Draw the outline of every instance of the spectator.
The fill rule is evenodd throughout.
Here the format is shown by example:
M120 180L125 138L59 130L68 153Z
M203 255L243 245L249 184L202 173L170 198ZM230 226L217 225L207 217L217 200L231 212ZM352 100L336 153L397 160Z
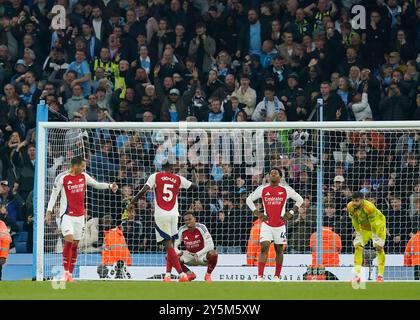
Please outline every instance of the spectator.
M275 19L271 21L271 28L269 36L269 40L273 41L274 47L276 50L281 43L282 43L281 30L281 24L279 20Z
M110 154L111 148L111 143L104 141L100 145L100 149L92 155L90 162L91 162L90 170L94 178L100 182L105 181L110 177L115 176L118 170L118 166L117 166L111 162Z
M285 64L290 65L292 61L292 57L298 55L298 47L297 43L294 42L293 35L291 32L284 32L282 36L283 42L278 48L279 54L285 59L284 62Z
M296 10L296 15L295 20L292 24L291 26L291 30L293 35L293 38L298 42L302 42L304 36L306 35L310 36L312 33L312 26L306 18L304 10L300 8Z
M91 24L89 23L83 23L82 26L82 32L83 38L85 42L85 46L87 49L86 53L87 51L86 60L91 63L94 59L94 58L98 56L101 49L101 42L95 35Z
M112 30L111 26L108 21L104 20L103 18L103 14L101 8L98 6L93 6L92 11L92 18L91 22L94 36L100 41L102 42L108 37Z
M324 210L323 225L327 225L334 229L337 229L339 226L340 222L336 212L336 205L333 203L328 203L324 204Z
M261 48L263 41L267 36L269 32L269 26L260 20L257 11L254 9L250 9L248 12L248 20L247 22L240 32L238 44L238 50L236 53L236 57L244 57L249 54L254 54L261 55Z
M91 74L88 62L86 60L86 53L82 50L77 50L75 56L75 60L69 66L68 71L75 71L77 74L77 79L73 80L74 81L70 84L74 87L76 84L80 85L83 90L83 95L84 97L88 96L91 92L90 83L91 78Z
M240 86L232 93L237 97L238 97L239 102L245 104L245 106L244 110L247 114L250 118L251 117L254 111L256 103L256 91L252 88L250 86L250 81L248 76L246 75L242 75L240 81Z
M82 107L86 105L88 105L88 101L84 98L82 87L78 84L75 84L72 89L72 95L67 101L64 105L64 107L70 118L70 120L73 119L73 113L77 111Z
M172 88L169 92L169 96L163 101L160 117L163 119L171 120L169 121L174 122L182 121L186 119L188 110L188 106L195 92L196 87L194 86L188 90L181 96L180 90L176 88ZM195 81L198 75L195 73Z
M133 207L132 209L128 209L128 215L127 220L124 220L121 225L126 242L131 253L139 253L143 248L143 243L142 239L144 238L143 230L143 226L141 222L136 218L136 213Z
M398 196L394 195L390 197L390 201L386 215L388 224L387 228L389 240L388 248L390 253L403 253L407 242L409 238L410 229L409 226L409 218L406 209L403 205L401 198Z
M368 88L366 84L364 88L362 94L358 93L354 96L351 103L350 104L350 108L353 113L354 116L356 121L362 121L371 120L373 119L372 112L370 106L368 102Z
M298 217L290 223L288 225L288 231L290 235L288 241L288 249L290 253L309 253L310 251L309 242L310 244L310 237L314 230L314 225L312 221L310 221L306 211L311 210L303 205L300 209L299 207Z
M27 253L33 253L33 237L34 221L32 213L32 211L27 217L22 229L28 233L28 239L26 249Z
M16 177L15 183L17 182L19 186L17 190L22 199L26 199L29 193L32 191L34 183L35 166L36 150L35 145L27 145L26 143L23 145L27 147L23 148L19 146L11 152L11 162L14 167L18 173ZM13 191L16 192L16 190Z
M285 107L285 110L287 110L288 115L291 116L293 112L292 106L296 103L296 99L299 92L300 92L299 83L299 78L297 74L296 73L292 73L288 75L287 80L287 87L279 93L280 100L284 103Z
M215 53L216 48L216 44L215 40L206 34L206 27L204 23L197 23L196 28L196 37L191 40L190 42L188 51L189 55L195 56L196 64L199 68L205 72L207 72L211 69L212 59Z
M332 121L343 120L347 118L346 110L343 102L339 96L335 93L331 91L330 83L326 82L322 82L320 89L320 95L319 97L323 99L323 121Z
M25 203L21 196L18 193L19 183L15 182L11 189L7 180L2 180L4 181L0 181L0 206L5 206L8 213L8 217L11 221L15 221L22 220L23 213L22 210L23 206Z
M260 56L260 60L262 68L266 69L271 65L271 61L273 57L277 54L277 50L275 49L274 44L272 40L265 40L262 45L262 52Z
M382 120L408 120L409 118L410 106L406 97L401 94L401 89L399 83L392 83L387 90L387 95L385 99L380 102L379 108L382 114Z
M274 86L266 86L264 93L264 99L260 102L258 104L253 112L251 117L253 121L273 121L276 116L281 109L286 110L283 104L274 94Z
M275 87L277 92L285 88L286 84L286 79L290 72L289 68L285 64L285 62L284 57L279 54L272 58L271 63L272 67L268 68L265 73L265 77L274 79Z

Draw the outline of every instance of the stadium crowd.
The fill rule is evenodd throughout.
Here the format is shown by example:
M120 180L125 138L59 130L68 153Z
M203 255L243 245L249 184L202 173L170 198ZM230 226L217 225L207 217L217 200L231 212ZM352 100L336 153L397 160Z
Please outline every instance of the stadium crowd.
M163 122L319 121L317 99L323 99L323 121L420 120L420 6L409 0L286 0L282 1L196 0L126 0L0 0L0 216L15 234L23 230L28 232L27 247L19 252L32 252L34 166L36 150L35 129L37 104L44 99L49 109L49 121L73 121L106 122L114 121ZM324 224L332 227L343 239L343 252L351 253L352 227L344 208L352 192L361 189L386 215L388 222L387 252L403 253L407 240L420 229L420 130L403 131L326 132L324 153ZM220 252L245 252L253 219L245 203L246 196L262 183L268 168L275 166L283 169L286 181L305 198L305 203L289 226L288 253L310 253L309 239L315 228L317 149L317 132L312 130L283 130L278 132L267 131L265 139L265 164L263 172L246 176L244 166L224 164L198 165L178 165L176 170L198 183L200 190L196 195L183 193L181 212L189 209L197 214L198 220L207 224ZM153 132L115 131L97 128L84 133L85 154L89 162L88 171L99 181L118 181L121 190L116 196L88 190L88 220L85 252L100 251L103 234L102 216L114 209L115 220L122 225L131 252L155 251L151 197L140 200L135 212L121 212L125 202L159 166L158 152L162 143ZM79 152L82 145L75 143L64 152L62 146L68 137L49 144L48 176L50 181L69 164L65 160ZM66 7L65 29L53 30L51 9L55 3ZM367 9L366 28L356 28L352 21L351 7L359 3ZM59 239L55 223L45 227L50 240ZM56 251L56 241L47 241L49 251Z

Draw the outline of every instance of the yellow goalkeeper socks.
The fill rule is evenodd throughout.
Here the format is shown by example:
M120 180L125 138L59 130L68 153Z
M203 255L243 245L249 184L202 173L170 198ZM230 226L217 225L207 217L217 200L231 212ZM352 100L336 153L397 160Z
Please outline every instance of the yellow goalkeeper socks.
M357 246L355 249L354 260L354 264L356 275L359 276L361 271L361 267L363 260L363 247Z
M377 251L378 265L378 276L382 276L384 275L385 263L385 253L384 249Z

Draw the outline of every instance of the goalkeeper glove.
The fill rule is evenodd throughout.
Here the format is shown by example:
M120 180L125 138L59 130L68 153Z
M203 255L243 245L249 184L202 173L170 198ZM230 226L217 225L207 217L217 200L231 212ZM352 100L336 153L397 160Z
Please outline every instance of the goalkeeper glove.
M379 247L383 248L385 243L385 240L380 238L377 234L372 234L372 238L373 246L375 247Z
M356 232L356 234L355 238L353 242L354 246L363 246L363 237L361 232Z

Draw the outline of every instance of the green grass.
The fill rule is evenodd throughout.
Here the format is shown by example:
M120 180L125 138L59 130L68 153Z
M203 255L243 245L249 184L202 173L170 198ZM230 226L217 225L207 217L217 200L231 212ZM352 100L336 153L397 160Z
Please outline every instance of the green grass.
M66 284L66 290L54 290L50 282L14 281L12 282L0 282L0 300L15 299L120 299L127 300L131 299L142 300L152 299L171 300L181 299L190 300L210 300L215 299L219 300L266 299L390 299L403 299L420 300L420 283L398 282L391 282L379 284L375 283L366 283L366 290L354 290L349 283L338 283L289 282L273 283L265 282L261 283L249 282L216 282L209 284L203 282L181 283L119 281L84 281Z

